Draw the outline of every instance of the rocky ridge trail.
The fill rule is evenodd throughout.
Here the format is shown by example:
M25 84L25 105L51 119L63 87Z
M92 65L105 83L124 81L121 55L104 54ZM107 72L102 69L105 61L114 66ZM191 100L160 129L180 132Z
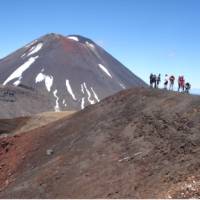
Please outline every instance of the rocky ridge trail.
M40 128L15 136L0 139L0 164L1 168L0 175L1 198L160 198L199 197L200 141L200 97L166 91L143 88L133 88L118 93L103 100L99 103L90 106L68 118L64 118Z

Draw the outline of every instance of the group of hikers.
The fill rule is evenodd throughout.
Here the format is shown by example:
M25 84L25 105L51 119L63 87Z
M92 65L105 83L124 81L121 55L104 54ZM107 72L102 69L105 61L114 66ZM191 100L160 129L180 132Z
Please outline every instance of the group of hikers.
M184 76L179 76L178 79L178 91L189 93L189 92L191 88L191 84L189 82L185 82L185 80ZM164 80L164 89L168 89L169 86L169 90L174 90L175 77L174 75L168 76L168 74L166 74ZM159 87L161 80L161 75L160 73L157 77L157 75L151 73L149 79L150 77L150 87L156 88L160 88Z

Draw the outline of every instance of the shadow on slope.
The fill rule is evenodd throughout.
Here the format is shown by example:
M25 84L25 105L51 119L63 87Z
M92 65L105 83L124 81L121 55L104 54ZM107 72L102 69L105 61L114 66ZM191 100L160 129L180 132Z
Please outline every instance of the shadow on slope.
M48 112L40 113L35 115L24 117L15 118L11 119L0 119L0 137L5 137L7 136L19 134L25 132L44 126L48 124L56 121L67 116L69 116L75 112L76 111L64 111L60 112Z

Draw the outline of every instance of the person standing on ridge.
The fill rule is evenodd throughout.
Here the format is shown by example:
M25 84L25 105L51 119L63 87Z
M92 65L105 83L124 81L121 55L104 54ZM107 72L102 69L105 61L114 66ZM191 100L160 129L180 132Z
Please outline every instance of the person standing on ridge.
M188 81L185 85L185 92L189 94L189 90L191 89L191 85Z
M157 81L157 86L158 88L161 80L161 74L159 74L156 81Z
M153 80L153 87L156 88L157 88L157 77L154 73L153 78L152 82Z
M151 73L149 78L150 80L150 87L153 87L153 74Z
M165 75L164 84L164 89L167 89L168 85L168 81L169 79L167 74Z
M173 90L175 78L172 74L169 79L170 81L169 91L170 90L174 91Z
M185 88L185 83L184 76L179 76L178 81L178 92L179 92L181 88L183 93Z
M180 75L178 78L178 93L180 91L181 85L181 79L182 79Z
M181 77L183 77L182 81L181 85L182 83L182 92L186 91L185 90L185 81L184 76Z

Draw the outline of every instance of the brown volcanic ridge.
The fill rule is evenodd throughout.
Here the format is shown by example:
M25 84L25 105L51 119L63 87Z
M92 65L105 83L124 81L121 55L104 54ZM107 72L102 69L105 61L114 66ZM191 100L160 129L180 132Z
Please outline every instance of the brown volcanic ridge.
M172 92L142 88L137 88L123 91L107 98L96 104L87 107L83 110L36 129L13 136L0 138L0 198L171 198L200 198L200 192L200 110L200 97Z

